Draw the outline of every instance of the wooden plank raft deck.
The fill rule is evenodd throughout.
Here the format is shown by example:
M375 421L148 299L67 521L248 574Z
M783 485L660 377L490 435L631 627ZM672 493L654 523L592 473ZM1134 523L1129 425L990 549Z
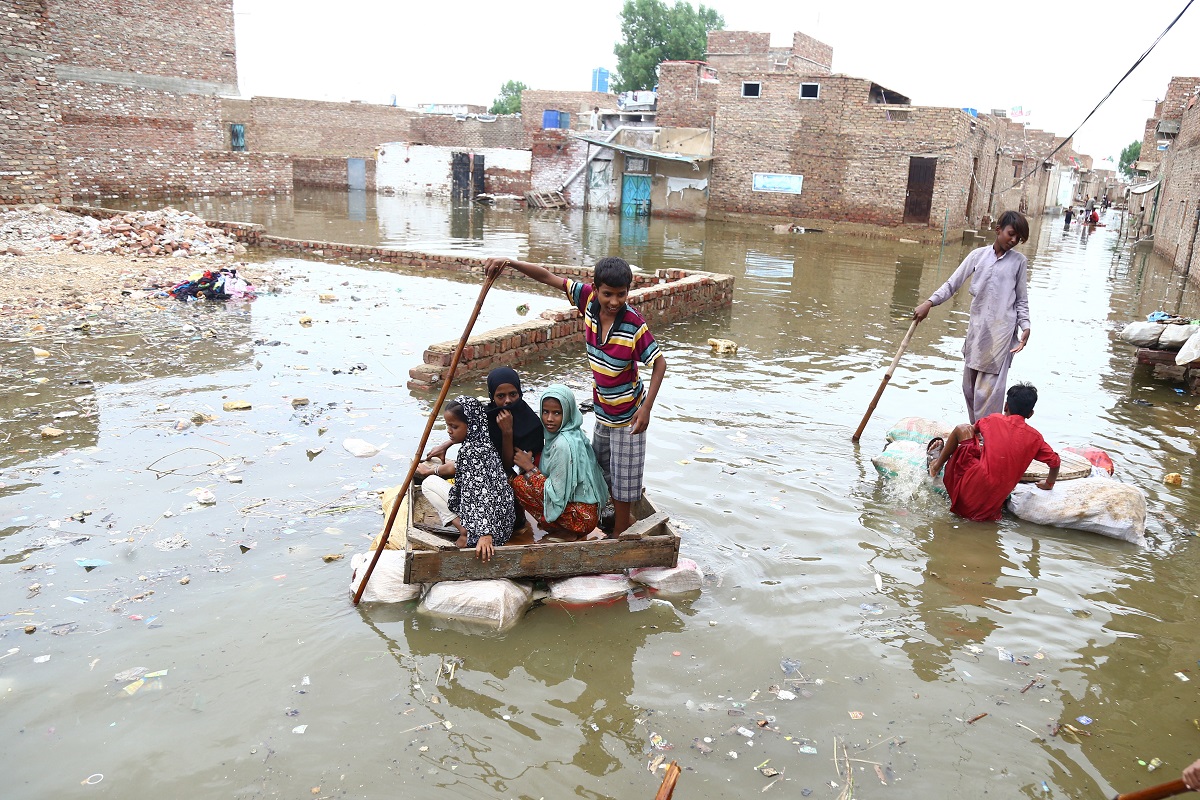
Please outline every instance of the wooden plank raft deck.
M680 538L670 525L668 516L657 511L645 496L633 508L636 522L617 539L593 541L538 543L497 547L491 562L483 563L475 555L473 548L458 549L454 543L457 534L440 534L440 522L419 491L410 496L404 579L406 583L429 583L451 580L480 580L502 578L554 578L611 573L639 567L673 567L677 565Z

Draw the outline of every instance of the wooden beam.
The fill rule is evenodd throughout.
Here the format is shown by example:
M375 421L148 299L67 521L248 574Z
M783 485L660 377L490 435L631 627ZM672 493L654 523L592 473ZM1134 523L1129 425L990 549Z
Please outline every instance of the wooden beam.
M587 542L549 543L498 547L490 563L484 563L477 559L473 549L410 550L406 556L405 581L409 583L428 583L449 580L478 580L502 578L553 578L619 572L629 568L650 567L675 567L678 559L679 537L669 532L665 535L646 535L630 540L609 539Z
M443 550L457 550L454 541L445 538L425 531L413 526L408 532L408 545L413 549L438 551Z
M634 523L630 527L620 534L618 538L623 541L641 538L644 535L664 535L670 532L667 526L669 518L665 513L655 512L649 516Z

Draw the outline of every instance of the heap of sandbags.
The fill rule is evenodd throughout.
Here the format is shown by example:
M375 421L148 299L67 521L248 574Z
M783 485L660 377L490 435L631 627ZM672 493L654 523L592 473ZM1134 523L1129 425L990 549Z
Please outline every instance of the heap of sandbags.
M1156 322L1132 322L1125 327L1118 336L1121 340L1136 347L1167 350L1178 350L1191 338L1200 332L1200 325Z
M398 603L418 599L424 590L422 584L408 584L404 582L405 552L401 550L385 549L372 573L360 602ZM356 595L374 552L354 554L351 559L352 576L350 590L351 596Z

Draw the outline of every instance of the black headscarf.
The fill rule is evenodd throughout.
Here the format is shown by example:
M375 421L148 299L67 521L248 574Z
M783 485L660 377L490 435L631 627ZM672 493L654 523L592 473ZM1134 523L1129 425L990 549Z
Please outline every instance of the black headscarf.
M513 418L513 448L531 452L535 458L542 452L544 445L544 430L539 415L521 398L508 406L498 407L492 399L498 387L504 384L512 384L519 392L523 391L518 373L510 367L501 367L492 370L488 375L487 382L489 402L486 408L488 420L489 435L497 451L501 450L502 436L496 421L497 414L502 410L508 410Z
M505 544L512 534L515 518L513 493L506 477L504 467L496 451L489 443L486 431L486 417L484 408L478 400L460 395L454 399L461 404L468 430L467 437L460 447L456 460L455 482L450 489L448 501L449 509L459 517L468 534L467 545L474 547L481 536L492 535L495 547Z

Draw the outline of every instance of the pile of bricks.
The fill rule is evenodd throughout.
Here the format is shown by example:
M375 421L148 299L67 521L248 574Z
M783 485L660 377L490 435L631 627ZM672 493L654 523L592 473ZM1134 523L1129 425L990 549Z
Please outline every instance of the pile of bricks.
M15 254L31 251L58 252L63 250L149 257L185 257L197 255L241 254L246 249L226 232L210 226L202 219L192 213L169 208L150 212L132 212L103 219L79 215L43 206L36 206L30 209L14 210L0 216L0 249Z

